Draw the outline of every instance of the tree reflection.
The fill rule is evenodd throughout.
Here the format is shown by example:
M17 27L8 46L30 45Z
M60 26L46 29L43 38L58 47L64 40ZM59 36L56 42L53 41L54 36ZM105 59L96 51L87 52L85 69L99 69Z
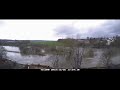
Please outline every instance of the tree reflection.
M26 46L21 46L19 47L21 55L38 55L45 56L45 52L44 49L43 49L39 47L34 47L30 46L24 47Z
M0 59L5 59L6 57L6 51L4 47L2 46L0 46Z

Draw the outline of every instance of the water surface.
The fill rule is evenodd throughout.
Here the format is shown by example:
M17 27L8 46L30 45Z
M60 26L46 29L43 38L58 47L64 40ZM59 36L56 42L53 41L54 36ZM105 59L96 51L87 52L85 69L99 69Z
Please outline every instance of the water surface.
M36 50L30 49L26 49L25 52L26 52L25 54L21 53L25 50L23 50L21 48L13 46L2 46L7 50L6 57L7 55L7 59L18 62L18 63L23 64L34 64L38 65L37 64L50 66L53 67L53 64L56 58L56 56L52 54L48 53L43 48L39 49L37 48ZM81 67L86 68L93 67L97 67L95 66L99 65L103 51L102 49L94 49L94 57L90 57L84 58L84 61L83 59ZM74 61L70 61L65 59L65 57L61 56L59 56L59 62L58 60L59 66L59 68L73 68L74 64ZM120 64L120 54L116 54L116 56L114 56L111 58L112 62L112 63L116 64ZM39 52L42 53L46 54L44 55L38 54ZM13 51L14 52L9 52L9 51ZM36 51L37 49L37 53L35 53Z

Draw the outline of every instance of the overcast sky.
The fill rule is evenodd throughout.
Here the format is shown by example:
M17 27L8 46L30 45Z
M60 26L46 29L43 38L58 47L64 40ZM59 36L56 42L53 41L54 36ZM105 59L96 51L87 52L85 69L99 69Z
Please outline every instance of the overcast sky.
M76 34L80 34L81 37L94 36L102 36L111 35L115 35L115 32L119 32L119 28L116 28L117 27L120 25L120 21L118 19L117 22L119 24L116 24L116 20L94 20L78 20L70 20L66 19L62 20L27 20L23 19L25 20L0 20L0 39L10 39L27 40L56 40L60 38L75 36ZM114 30L115 27L117 30Z

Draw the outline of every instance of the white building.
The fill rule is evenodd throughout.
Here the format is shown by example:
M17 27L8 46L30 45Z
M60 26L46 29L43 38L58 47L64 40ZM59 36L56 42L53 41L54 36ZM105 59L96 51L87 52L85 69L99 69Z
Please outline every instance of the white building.
M114 43L114 39L113 38L109 38L108 40L107 38L107 42L106 45L110 45L113 41Z

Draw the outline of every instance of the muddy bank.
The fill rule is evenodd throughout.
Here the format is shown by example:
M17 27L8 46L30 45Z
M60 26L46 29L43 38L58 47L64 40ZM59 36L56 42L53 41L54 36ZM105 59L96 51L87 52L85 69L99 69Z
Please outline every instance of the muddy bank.
M51 67L42 65L33 65L35 64L28 65L20 64L10 60L4 59L0 59L0 69L53 69Z
M24 69L25 65L19 64L15 62L5 59L0 59L0 69Z
M25 65L24 69L52 69L52 67L43 65L36 65L32 64L30 65Z
M0 69L54 69L52 67L44 65L39 65L41 64L35 65L33 64L29 65L21 64L14 62L10 60L4 59L0 59ZM111 64L109 67L94 67L84 68L80 68L83 69L120 69L120 64L116 65Z

